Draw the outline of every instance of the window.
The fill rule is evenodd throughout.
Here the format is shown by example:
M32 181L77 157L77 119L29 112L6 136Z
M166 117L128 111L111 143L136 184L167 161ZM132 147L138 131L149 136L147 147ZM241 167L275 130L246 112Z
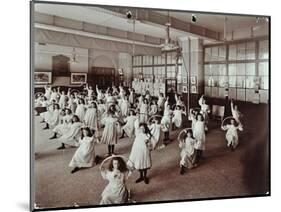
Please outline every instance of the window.
M242 42L235 44L220 45L204 48L204 74L205 92L214 97L222 98L222 88L228 83L233 96L239 100L250 101L250 97L257 87L257 82L259 85L259 90L267 90L269 87L269 64L268 60L269 56L269 45L268 40L261 40L259 41Z
M230 45L229 48L229 60L236 60L237 58L237 49L236 45Z
M250 43L246 43L246 60L254 60L256 58L255 51L255 42L248 42Z
M269 77L268 79L269 73L269 66L268 62L260 62L258 68L258 75L260 78L260 88L266 90L269 88Z
M264 41L260 41L259 44L259 59L269 59L269 47L268 40L262 40Z

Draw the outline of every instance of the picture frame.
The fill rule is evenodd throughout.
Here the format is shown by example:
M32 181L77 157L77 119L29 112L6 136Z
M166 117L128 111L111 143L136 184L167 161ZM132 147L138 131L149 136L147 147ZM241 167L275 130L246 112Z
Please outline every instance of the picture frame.
M196 85L197 83L197 77L195 76L191 76L190 79L190 81L192 85Z
M192 85L191 88L191 92L192 94L196 94L197 92L197 86L196 85Z
M187 86L182 86L182 91L183 93L187 93L188 91Z
M157 29L153 30L154 24L146 28L153 29L148 32L141 30L137 24L137 32L141 32L149 38L151 32L152 39L144 39L140 36L133 37L137 40L132 44L131 36L127 36L127 28L132 29L132 23L139 21L138 17L150 19L149 12L150 8L136 8L130 12L130 7L120 6L109 7L97 5L81 5L76 8L71 4L48 4L32 2L32 6L31 23L31 32L34 33L32 37L38 37L38 33L46 33L45 30L40 28L40 21L44 20L41 15L55 19L58 18L62 21L60 27L68 29L68 24L73 22L69 19L76 10L82 14L79 20L75 20L74 24L80 23L82 24L89 24L80 32L82 36L72 35L68 35L59 40L54 40L55 36L47 36L43 37L41 43L32 40L30 48L32 52L35 43L43 49L47 46L51 50L57 54L62 54L71 55L71 63L65 63L66 58L58 57L58 65L57 72L35 72L37 79L30 83L39 84L52 84L45 87L46 98L59 103L60 109L68 105L64 105L63 92L74 87L81 91L78 96L81 100L85 100L86 104L92 104L92 97L98 96L100 88L101 92L108 89L109 93L116 88L109 88L114 86L118 89L119 85L123 84L123 88L128 94L127 85L136 91L131 93L134 99L128 98L134 111L141 114L140 116L145 120L147 115L139 110L135 100L140 95L144 95L148 89L151 94L144 97L149 99L149 104L163 96L158 93L163 93L171 110L176 110L179 103L183 111L175 111L181 113L184 111L189 112L191 108L196 106L201 94L206 95L207 99L206 104L212 105L213 102L211 98L222 97L222 87L223 83L217 83L219 77L219 73L216 64L225 63L228 65L229 61L207 61L203 59L203 67L200 59L204 58L205 49L211 48L218 49L220 48L212 45L221 45L211 39L215 33L206 28L198 23L198 28L203 30L194 29L194 33L206 32L204 36L210 36L209 41L204 44L205 39L199 33L195 40L187 36L182 39L182 44L177 42L177 46L165 45L163 49L158 48L164 43L160 45L158 41L162 41L161 37L157 39ZM127 174L126 164L131 163L129 156L134 151L132 143L138 143L133 141L134 137L126 136L128 140L132 139L132 142L124 142L119 146L119 140L124 139L118 136L115 151L119 156L114 154L111 142L114 139L107 139L107 141L101 142L104 147L97 147L95 154L100 157L94 157L90 159L91 161L81 167L80 164L74 166L77 158L82 151L78 148L70 148L66 151L57 151L65 148L63 141L59 140L62 146L55 147L51 146L52 142L46 142L50 139L57 139L57 135L50 136L53 131L53 123L45 123L43 127L37 123L42 123L42 117L31 113L31 119L34 135L31 139L31 161L32 165L31 178L31 192L30 204L32 210L63 209L71 208L117 206L132 204L142 204L187 201L226 198L253 196L263 194L266 196L270 194L269 180L268 176L264 175L258 178L253 178L252 175L247 173L249 176L245 177L244 172L249 170L248 164L242 166L237 161L237 167L228 171L229 164L233 164L238 158L244 160L243 151L237 150L235 155L239 154L241 155L233 157L231 153L227 155L227 163L216 163L220 160L219 155L215 152L218 148L221 151L229 152L229 149L224 149L225 145L224 133L221 129L221 122L212 122L212 128L206 136L208 140L210 135L216 138L218 131L220 134L221 142L208 142L207 154L204 153L204 160L201 164L201 151L194 151L193 158L186 158L186 154L184 157L179 152L178 146L169 145L165 146L165 152L153 151L153 168L150 164L144 167L134 167L132 163L129 170L135 171L132 177L128 182L122 181L124 184L124 196L122 193L122 198L118 195L113 202L109 201L107 192L109 191L106 183L102 171L112 171L113 161L118 163L117 168L120 168L120 173L124 171L124 176ZM192 17L191 22L196 22L196 16L188 11L171 11L167 9L168 13L166 15L163 11L155 9L152 14L156 14L162 18L157 19L152 16L152 21L156 21L167 20L174 20L178 17L180 21L172 21L164 26L171 34L171 39L176 36L172 35L174 30L169 30L169 24L171 28L179 26L183 30L187 28L182 26L182 22L187 22L187 20L182 20L178 13L186 12L188 16ZM53 63L49 63L49 68L39 69L45 65L45 59L39 56L42 54L50 59L50 51L39 51L35 50L32 55L35 66L31 66L31 71L38 70L52 70ZM188 133L187 127L191 124L184 118L180 127L176 126L171 136L174 143L184 141L185 137ZM106 102L106 108L114 102L112 108L117 110L113 117L118 116L118 119L124 119L127 115L122 111L117 101L110 101L106 98L101 97L103 101L97 101L95 106L104 106L103 103ZM89 38L87 33L94 33L92 32L87 32L87 28L92 29L97 26L94 24L100 24L101 31L94 32L98 34L104 32L103 29L107 31L115 40L111 40L106 38L101 41L97 38L93 36ZM112 26L108 26L102 23L95 23L96 17L105 16L102 18L109 18L109 23L114 15L117 15L116 21L120 21L119 26L124 26L124 28L116 29L116 22L112 22ZM106 126L97 132L97 136L102 138L109 137L106 133L113 130L105 130ZM77 138L86 137L91 135L95 136L91 129L80 132L80 127L79 131L83 136L77 135ZM71 50L74 44L70 36L74 36L80 42L74 43L81 49L73 53ZM182 63L181 66L186 65L185 69L181 69L181 72L175 72L174 67L174 63ZM164 158L164 164L166 159L174 163L163 167L163 163L159 163L159 160L154 160L154 158ZM158 117L147 117L146 123L150 123L154 120L162 120L161 115L154 115ZM215 15L207 12L204 14L199 12L196 14L199 19L205 16L206 20L210 21L207 16ZM220 58L220 50L212 51L211 57L216 59ZM80 118L83 114L76 110L75 114L79 114L79 118L83 127L86 125L84 117ZM155 51L147 51L152 44L147 45L147 41L155 42ZM200 175L205 168L208 174L208 179L205 184L199 185L205 180L206 176ZM116 47L120 48L120 52L126 52L126 58L116 54ZM212 166L222 170L227 170L223 173L219 172L210 172ZM65 14L53 14L52 11L61 11L56 7L62 7L59 9L65 9ZM226 20L226 16L230 16L232 14L220 14L221 23ZM232 43L223 43L227 51L225 55L229 55L229 48ZM42 86L36 86L32 92L38 91L42 93L43 89ZM83 16L91 13L91 23L87 23L87 19ZM198 185L198 189L194 189L193 185L185 182L195 180L194 185ZM123 98L123 93L120 86L120 91L119 96L115 99L119 100ZM268 162L267 154L264 154L263 165ZM224 189L229 182L232 179L232 186L226 189ZM144 48L131 48L135 45L144 45ZM63 33L50 30L50 35ZM58 95L55 93L58 86L62 88ZM248 188L248 182L255 182L251 186L255 189ZM230 179L225 176L232 176L234 172L239 174ZM53 162L60 158L59 164L65 164L59 167L58 164ZM212 67L209 72L205 70L208 64ZM163 188L166 192L159 193L158 188ZM188 65L183 63L184 58L189 60ZM245 92L239 92L235 90L237 96L241 94L245 94ZM255 154L252 160L256 162L256 158L260 156ZM86 89L82 90L85 83L89 84ZM108 87L104 86L106 81L110 84ZM113 7L116 7L114 11L117 14L112 14ZM120 39L125 42L119 46ZM264 98L265 94L261 92L260 96ZM76 179L81 179L80 183L76 183ZM141 176L137 178L138 172L139 169ZM186 179L182 176L187 171ZM263 184L259 183L258 179L262 179ZM80 58L79 62L75 60L77 56ZM171 124L168 130L175 127ZM195 164L191 161L198 158ZM89 45L93 43L91 38L97 45ZM88 52L86 57L83 53L84 51ZM217 74L213 74L213 66ZM133 154L133 156L138 155L142 156L144 154ZM213 129L218 130L213 135ZM268 167L263 167L265 173ZM246 178L246 183L240 183ZM201 38L203 47L201 52ZM198 44L200 44L200 51L198 51ZM191 52L197 52L193 54L187 56ZM51 97L52 92L57 95ZM221 98L219 104L225 100ZM113 160L115 157L121 159L119 160ZM120 162L122 158L127 158L122 162ZM144 158L149 162L151 158ZM195 171L189 169L197 167ZM61 66L60 61L64 61L63 65ZM209 77L210 77L210 84L207 83ZM113 176L116 180L116 171ZM94 88L97 86L92 92L90 87ZM268 137L261 135L262 139ZM148 137L144 136L146 143ZM35 28L33 23L38 23ZM142 150L137 148L137 153ZM247 161L251 166L252 161ZM35 3L41 5L35 7ZM159 59L161 60L162 56L162 63L159 63ZM219 160L213 160L216 156ZM186 49L181 47L187 45ZM205 74L211 72L210 76ZM154 79L153 75L159 77ZM139 16L135 16L138 11ZM245 41L241 41L244 46ZM138 59L138 63L133 62ZM60 139L65 138L60 135ZM108 154L104 151L108 149ZM147 174L148 178L143 178ZM268 144L264 141L263 145ZM146 154L146 149L143 144L145 152ZM65 156L61 158L60 154ZM75 152L78 150L79 155ZM64 174L69 171L68 175ZM66 23L65 27L62 23ZM259 43L255 46L259 47ZM248 104L244 107L248 108ZM85 109L86 111L92 107ZM266 113L260 115L268 115ZM179 163L183 160L183 164ZM76 191L84 191L82 192L74 192ZM186 34L186 31L181 32ZM150 95L155 92L155 95ZM65 140L67 145L68 140ZM243 145L240 146L243 150ZM150 22L142 24L149 24ZM67 67L67 69L60 68ZM67 70L67 77L65 74ZM47 112L47 119L49 114ZM256 24L255 20L252 21ZM258 48L255 49L259 52ZM70 138L72 141L73 136ZM210 122L214 121L210 119ZM141 183L142 185L135 183ZM46 173L50 176L45 175ZM261 82L266 83L266 81ZM123 163L124 169L122 167Z
M76 85L87 83L87 73L71 73L71 78L70 83Z
M52 82L52 72L34 72L34 84L40 85L41 84L51 84Z

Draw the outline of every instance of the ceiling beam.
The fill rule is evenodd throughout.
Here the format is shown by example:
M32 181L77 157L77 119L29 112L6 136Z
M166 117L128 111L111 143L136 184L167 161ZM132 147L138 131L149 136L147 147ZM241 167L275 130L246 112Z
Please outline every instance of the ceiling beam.
M130 10L135 14L136 18L136 20L147 23L147 24L165 26L166 22L170 22L172 28L180 31L185 32L194 36L201 37L211 40L215 41L219 41L220 39L219 32L214 31L207 28L185 21L172 17L168 17L168 15L164 15L148 9L144 9L113 7L103 7L101 8L106 9L110 11L115 12L118 14L123 14L125 19L126 17L126 13L129 9Z
M135 42L136 45L143 45L153 47L159 47L164 41L164 39L148 35L144 35L139 33L134 33L127 31L117 29L103 26L84 22L80 21L73 20L66 18L58 17L53 15L49 15L35 12L35 27L47 29L57 31L57 30L61 31L63 27L69 33L71 32L75 34L79 33L86 34L91 37L102 38L110 40L116 40L121 41L127 43L131 43L131 44Z

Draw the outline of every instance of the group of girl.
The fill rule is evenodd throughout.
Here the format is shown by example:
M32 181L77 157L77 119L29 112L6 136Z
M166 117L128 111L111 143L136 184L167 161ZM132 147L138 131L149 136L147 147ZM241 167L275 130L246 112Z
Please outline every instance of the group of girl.
M101 204L107 204L122 203L126 195L124 184L126 176L122 172L135 169L139 171L140 175L136 182L137 183L144 181L145 185L150 182L146 172L152 167L151 154L152 150L164 148L169 140L169 132L176 128L180 129L182 127L183 115L187 115L185 107L180 97L175 94L176 105L169 105L169 97L165 98L163 94L160 95L157 101L152 99L148 91L145 95L137 97L133 89L125 90L122 86L109 88L105 92L96 86L96 93L92 87L87 85L84 94L72 93L70 89L66 92L49 87L45 87L45 94L36 99L35 107L42 118L46 125L43 129L53 128L53 135L50 139L58 139L61 144L58 148L59 150L64 149L68 146L78 147L68 166L73 168L71 173L75 173L82 168L94 166L96 161L95 146L98 143L106 144L108 152L106 157L114 155L115 146L119 140L127 136L134 139L128 161L125 167L121 158L117 159L112 158L111 167L107 170L102 170L102 174L103 178L109 180L109 184L103 192ZM206 102L204 95L199 99L200 110L191 110L189 115L192 121L192 125L191 130L184 131L184 137L180 141L179 146L181 150L180 157L180 174L184 173L186 168L191 168L196 167L203 154L202 154L205 149L205 133L208 129L208 115L210 109ZM236 124L231 122L231 124L222 126L222 130L227 130L227 139L229 144L236 148L238 141L238 135L234 131L243 127L232 127ZM236 116L238 121L239 116L237 112ZM47 108L45 111L39 108ZM233 109L234 113L238 110ZM112 188L118 189L118 192ZM118 195L121 191L122 195Z

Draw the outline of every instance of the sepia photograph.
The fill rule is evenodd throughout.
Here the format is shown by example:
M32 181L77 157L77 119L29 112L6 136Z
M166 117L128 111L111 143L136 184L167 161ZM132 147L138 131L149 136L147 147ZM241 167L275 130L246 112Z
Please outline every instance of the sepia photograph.
M31 112L31 197L30 202L32 210L43 210L130 205L171 202L266 196L271 195L270 176L270 16L249 14L235 14L134 7L31 1L31 95L32 99Z

